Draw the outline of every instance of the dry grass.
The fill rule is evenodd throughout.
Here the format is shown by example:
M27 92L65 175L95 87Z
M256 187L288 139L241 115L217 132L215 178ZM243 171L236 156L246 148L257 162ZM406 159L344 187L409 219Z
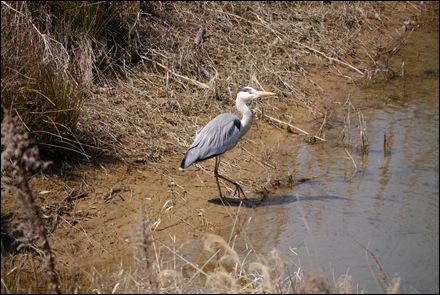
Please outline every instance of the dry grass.
M183 148L188 146L193 135L208 120L219 113L233 110L236 91L244 85L268 89L279 94L279 101L259 105L271 116L294 125L295 121L302 119L323 121L327 114L320 98L323 94L316 83L311 79L310 70L325 69L331 74L345 77L351 81L367 78L371 69L388 68L382 52L386 46L375 39L360 40L363 36L385 30L386 8L388 4L376 2L338 3L325 4L321 2L281 3L244 2L238 5L230 2L207 2L199 3L169 2L164 3L143 3L139 17L132 31L142 41L138 48L140 62L126 71L126 79L120 80L86 103L87 114L79 120L82 127L90 133L94 131L96 143L107 150L122 157L145 162L157 162L164 156L180 153ZM286 104L305 111L302 116L294 118L283 110ZM394 2L394 6L407 4Z
M2 52L1 56L2 68L2 105L8 113L19 116L31 136L36 139L40 146L52 147L57 146L82 153L78 140L74 137L74 130L79 116L83 93L77 83L68 70L70 59L69 54L64 46L50 35L44 33L33 22L31 11L26 2L13 3L9 4L2 1Z
M171 245L155 240L151 230L147 228L148 237L146 241L143 237L136 243L133 256L127 259L121 259L121 263L103 272L94 267L67 269L60 270L61 287L64 292L99 293L160 293L164 294L211 293L230 293L234 294L243 293L276 293L283 294L302 293L327 294L331 293L352 294L363 294L366 290L359 290L349 274L342 274L334 281L329 280L322 274L305 274L301 267L301 263L297 264L297 269L288 268L284 262L286 258L281 256L278 251L273 250L265 255L261 255L248 248L243 254L233 248L234 242L228 243L221 237L211 234L204 235L202 239L202 248L193 248L192 251L197 251L206 259L198 263L188 260L182 253L181 246L176 247L176 241L172 241ZM2 271L7 271L7 275L2 278L2 292L13 293L23 290L17 283L27 276L39 276L39 274L26 271L29 265L15 266L23 268L19 271L15 269L8 271L9 258L5 257L2 261ZM397 294L400 289L400 277L395 277L386 289L386 293ZM36 257L28 256L27 261L33 261ZM38 289L43 292L47 289L40 285ZM298 258L296 253L290 260ZM145 223L138 227L145 229ZM30 284L24 279L23 283Z
M2 105L8 113L18 115L25 125L27 130L44 151L52 152L51 159L58 153L67 154L74 152L87 158L87 143L80 136L84 136L77 128L77 123L80 116L83 101L89 98L90 87L97 79L94 73L98 73L98 78L111 70L117 71L116 65L119 58L116 51L125 44L118 45L126 34L122 33L125 27L128 33L128 25L133 6L129 3L45 2L10 2L2 1L2 14ZM116 44L109 44L110 40Z
M262 102L261 107L278 120L287 121L292 125L299 119L318 119L322 122L327 113L321 98L323 93L310 74L318 69L325 69L328 73L344 77L351 81L367 78L387 69L386 50L393 45L390 55L398 50L401 41L393 35L379 40L361 38L366 35L386 30L387 12L391 9L414 9L412 3L352 2L243 2L239 3L225 2L117 2L64 2L60 3L2 2L2 103L9 111L18 113L40 145L49 148L60 147L66 151L74 151L87 159L97 155L93 151L141 162L159 162L163 156L178 153L189 144L193 134L210 118L226 110L232 110L235 93L245 84L279 93L280 100L272 105ZM300 118L284 120L293 117L283 111L285 105L295 106L300 110L306 110Z
M369 146L367 134L367 124L365 120L362 112L360 108L356 108L351 102L349 95L343 106L344 112L345 112L343 120L343 127L340 133L339 138L340 145L344 148L344 150L348 157L352 162L354 167L354 171L351 176L352 177L355 175L359 168L353 156L354 152L355 152L361 156L362 169L364 168L365 160L368 153L368 148ZM356 116L357 114L357 119L354 124L352 120L353 115ZM358 128L358 132L355 132L354 126ZM357 121L357 126L355 125ZM385 140L384 145L385 147Z
M261 88L269 88L279 94L284 104L292 104L307 110L311 117L323 115L322 105L310 97L309 86L311 82L305 67L322 66L337 69L334 59L349 64L355 63L357 69L367 68L366 58L353 48L358 47L356 38L367 30L374 30L383 26L379 20L370 17L373 12L381 13L381 3L337 3L330 5L319 3L242 3L238 4L213 2L197 3L169 2L143 4L141 15L133 30L143 42L139 65L126 72L126 80L118 82L111 92L97 95L95 100L85 105L90 111L81 126L86 127L87 122L99 121L101 125L87 125L100 134L99 138L107 150L148 162L158 161L162 156L179 151L182 146L187 146L192 136L208 118L232 108L236 91L245 84ZM340 63L340 71L360 77L360 73ZM201 27L205 31L203 39L197 35ZM262 104L271 111L277 112L277 108ZM149 32L149 36L143 35L142 32ZM184 125L186 133L181 132ZM361 24L368 23L368 27Z
M94 2L50 4L46 2L2 2L2 104L9 114L17 114L40 146L57 147L77 153L89 159L94 155L89 148L129 161L158 162L165 156L181 153L189 144L195 132L217 113L233 110L236 91L245 85L277 92L280 100L272 104L262 102L259 107L272 117L293 126L301 119L318 122L314 134L321 132L328 118L328 112L322 89L312 78L313 73L325 71L328 75L338 75L354 83L381 75L389 77L386 57L396 52L400 45L395 36L384 36L382 40L364 39L366 35L386 31L388 14L396 9L422 9L424 4L404 2L389 3L379 2L224 2L160 2L122 3ZM206 235L203 241L209 258L200 265L187 260L177 249L154 240L148 219L142 214L138 254L127 264L121 262L120 268L106 274L91 268L74 274L61 272L61 287L62 291L111 292L167 292L184 293L201 291L254 293L259 292L353 292L352 279L346 274L333 285L320 277L305 278L299 268L294 275L287 271L278 253L274 251L265 256L252 253L238 253L231 243L218 236ZM2 292L20 292L23 278L38 277L31 253L26 266L14 264L14 257L2 262ZM194 269L189 277L175 265L164 264L163 252L171 253L173 261L180 261ZM365 124L359 112L359 134L365 145ZM396 278L388 288L389 292L397 292L400 282ZM297 108L298 117L286 112L285 106ZM50 290L35 279L35 290Z
M123 263L114 271L118 276L99 276L95 273L91 275L89 280L84 281L82 291L108 292L139 293L175 293L179 294L194 293L230 293L234 294L243 293L278 293L282 294L301 293L318 293L322 294L337 293L347 294L365 292L357 289L350 275L342 274L333 282L327 279L321 274L306 274L301 269L301 263L297 264L298 269L289 269L278 251L273 250L265 255L258 254L251 248L242 253L234 249L234 241L236 237L229 243L221 237L213 234L207 234L202 237L201 249L192 249L192 251L198 251L200 256L206 257L204 261L197 264L186 259L182 254L181 246L177 247L172 239L171 245L150 238L149 246L156 249L150 252L148 259L153 262L149 267L144 261L135 256L133 261L127 261ZM400 287L400 279L395 277L386 292L398 292ZM138 248L137 255L143 252L144 245L141 241ZM296 252L294 257L289 259L298 259Z

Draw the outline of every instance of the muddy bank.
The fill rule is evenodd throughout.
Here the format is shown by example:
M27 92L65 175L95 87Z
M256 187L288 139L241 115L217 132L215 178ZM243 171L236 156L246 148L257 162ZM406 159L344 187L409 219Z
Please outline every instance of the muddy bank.
M272 44L271 54L253 74L235 69L246 61L215 68L220 76L218 92L219 99L212 99L190 82L176 78L172 71L156 72L155 76L145 76L140 68L130 76L131 83L123 82L117 83L113 93L96 94L96 101L87 102L81 125L87 124L87 120L103 120L107 125L113 115L116 123L133 119L135 124L117 126L113 133L103 127L96 132L116 137L112 148L117 150L114 160L89 164L64 163L60 173L55 175L33 177L31 185L42 207L55 253L63 290L110 290L115 285L113 273L133 263L133 256L140 243L141 217L147 216L155 241L176 246L188 241L197 241L206 233L222 234L227 242L247 223L247 207L225 207L216 202L218 193L213 174L213 159L182 172L177 169L183 153L199 127L219 112L234 111L233 98L239 82L279 93L279 97L271 101L252 105L266 114L325 138L327 130L341 128L344 121L338 114L349 93L357 93L359 83L371 83L358 73L358 69L375 79L389 79L386 67L387 58L401 48L412 29L417 29L418 17L423 8L411 3L382 3L377 6L344 6L347 28L359 40L372 46L361 46L352 40L344 44L344 53L333 52L302 41L307 47L286 43L286 35L279 35L284 27L269 26L263 17L265 9L251 21L242 20L237 8L222 11L232 26L239 24L243 30L263 32L267 42ZM253 126L237 147L225 155L221 167L224 174L241 182L249 198L260 198L264 188L290 188L297 181L319 177L286 165L289 159L296 157L298 144L308 138L262 117L257 114ZM20 254L10 261L2 260L2 274L9 273L8 280L17 284L15 291L45 288L44 282L37 283L35 267L23 260L28 254ZM294 63L286 76L295 72L295 78L266 76L263 69L273 63L280 66L299 51L307 58ZM350 9L363 10L376 26L366 30ZM2 196L2 216L14 211L15 206L13 196ZM308 28L322 38L322 44L332 44L318 28L326 22L317 20L319 26ZM305 6L301 8L309 15L319 10L326 12L325 6ZM218 47L219 31L215 31L215 38L209 39L208 49ZM211 54L227 61L234 49L227 53L217 52ZM187 103L195 97L204 102L203 107L194 109L195 103ZM21 263L22 273L17 276L12 270L15 263ZM181 88L172 86L162 94L167 83L184 84ZM147 102L134 97L143 95L153 98ZM173 266L172 262L162 261L162 269ZM186 253L200 263L204 260L192 253ZM333 15L340 15L338 9L333 7L328 10ZM158 247L160 254L170 255L164 247ZM120 108L120 112L112 113L109 108ZM252 52L246 54L248 62L252 60ZM257 60L261 62L262 52L258 52ZM282 66L273 75L282 74ZM158 82L146 83L154 77ZM106 102L98 107L97 100ZM141 214L142 203L146 213ZM160 13L168 12L166 6Z

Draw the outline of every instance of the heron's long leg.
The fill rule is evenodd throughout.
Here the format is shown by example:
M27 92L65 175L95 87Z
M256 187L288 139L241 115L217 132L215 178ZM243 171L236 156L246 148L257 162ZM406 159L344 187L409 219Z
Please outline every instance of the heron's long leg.
M221 193L218 178L220 178L231 183L232 184L236 187L236 193L238 189L238 191L239 199L240 197L240 193L243 195L244 199L247 199L243 190L241 186L236 182L224 176L219 174L218 170L220 163L220 158L218 157L216 157L216 161L214 173L216 178L218 187L219 187L219 190Z
M221 199L223 199L223 197L219 181L218 177L219 175L218 171L220 160L219 162L219 157L215 157L215 166L214 173L216 180L220 196Z

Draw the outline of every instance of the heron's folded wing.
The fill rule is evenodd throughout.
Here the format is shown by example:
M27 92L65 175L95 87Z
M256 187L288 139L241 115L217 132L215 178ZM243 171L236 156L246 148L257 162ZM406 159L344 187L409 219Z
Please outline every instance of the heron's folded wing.
M182 168L186 168L193 163L205 160L221 154L234 147L237 143L240 137L241 124L240 119L235 115L230 113L226 113L218 116L209 122L200 132L187 152L181 164Z

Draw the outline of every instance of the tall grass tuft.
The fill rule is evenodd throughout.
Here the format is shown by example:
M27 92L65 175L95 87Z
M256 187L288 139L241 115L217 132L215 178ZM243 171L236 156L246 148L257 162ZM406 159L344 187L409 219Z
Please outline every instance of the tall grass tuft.
M2 47L1 51L2 99L1 103L8 113L17 115L29 133L39 144L51 149L58 147L76 151L80 146L73 136L75 128L80 112L81 103L84 96L80 86L75 80L69 71L70 56L63 44L54 39L51 35L44 33L36 26L31 12L26 2L6 4L2 2Z
M27 130L44 151L62 152L71 151L87 156L77 129L77 125L83 103L89 96L92 85L107 72L115 72L118 65L124 63L125 49L130 46L125 40L130 28L131 20L135 18L137 4L126 2L70 2L66 1L56 2L45 1L27 2L1 2L1 74L2 78L1 105L10 113L18 116Z

